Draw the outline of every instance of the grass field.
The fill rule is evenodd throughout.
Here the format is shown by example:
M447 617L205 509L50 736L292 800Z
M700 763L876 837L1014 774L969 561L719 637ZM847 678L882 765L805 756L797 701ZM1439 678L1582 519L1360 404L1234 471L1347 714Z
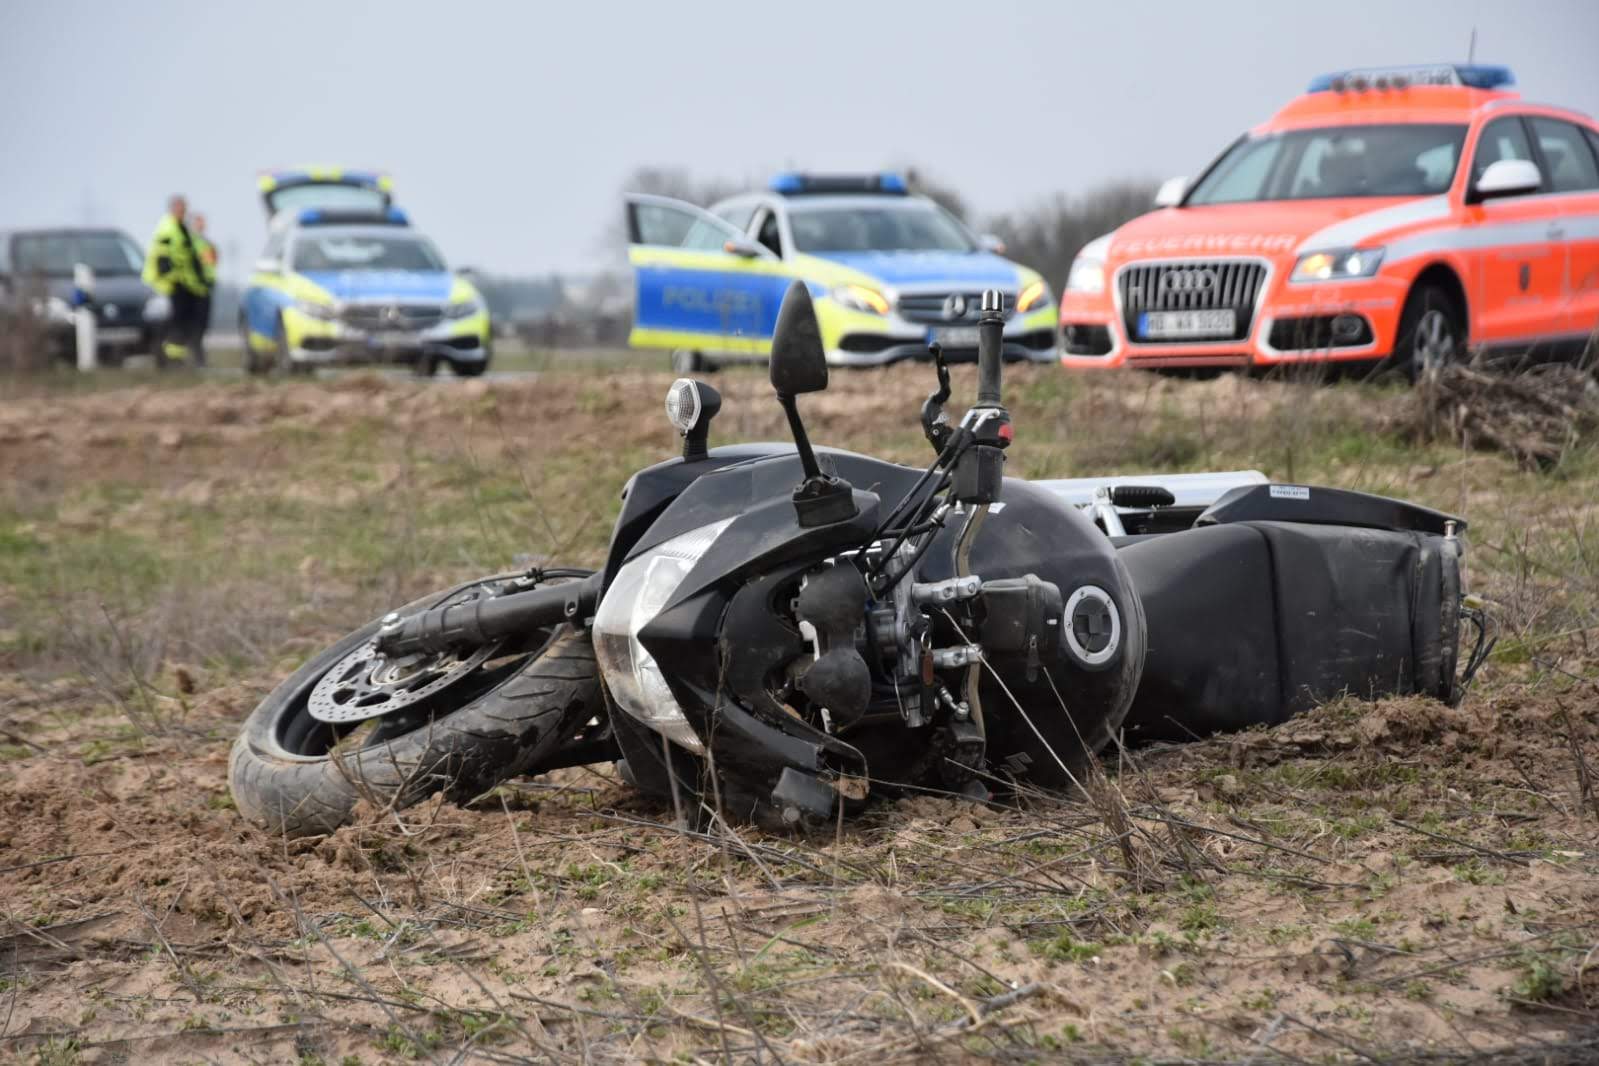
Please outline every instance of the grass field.
M1048 366L1007 373L1017 435L1010 472L1026 476L1255 467L1276 478L1393 493L1467 516L1471 588L1493 604L1502 639L1465 704L1338 702L1279 728L1164 750L1111 754L1097 802L1039 795L1010 810L926 797L885 804L821 839L722 825L690 834L602 767L512 783L468 810L434 803L306 842L274 839L240 820L226 789L226 754L242 717L301 658L388 607L460 578L543 560L597 565L628 474L676 447L660 407L670 376L623 361L544 359L526 380L430 382L359 373L295 383L103 374L93 380L0 380L0 1009L0 1062L735 1061L806 1062L1035 1061L1593 1061L1599 1050L1599 450L1581 440L1552 472L1527 472L1505 457L1419 439L1412 393L1369 386L1066 375ZM845 373L803 406L816 441L925 462L916 415L930 372ZM714 441L783 439L783 420L759 373L725 372Z

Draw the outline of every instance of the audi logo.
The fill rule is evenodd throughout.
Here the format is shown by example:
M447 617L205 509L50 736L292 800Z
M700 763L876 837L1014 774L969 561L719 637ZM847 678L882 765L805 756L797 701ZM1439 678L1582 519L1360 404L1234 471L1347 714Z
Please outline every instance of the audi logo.
M1214 271L1208 268L1180 269L1166 271L1161 277L1159 285L1162 291L1171 292L1197 292L1210 289L1215 286L1217 279Z

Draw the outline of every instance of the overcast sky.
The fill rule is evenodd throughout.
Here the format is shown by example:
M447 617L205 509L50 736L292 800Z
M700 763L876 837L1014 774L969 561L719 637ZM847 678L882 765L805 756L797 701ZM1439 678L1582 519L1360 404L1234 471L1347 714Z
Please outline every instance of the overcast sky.
M261 168L320 162L383 168L395 176L398 199L455 264L507 272L577 271L607 264L603 235L618 214L620 185L636 165L659 165L757 181L785 166L834 171L913 163L960 190L980 216L1120 177L1193 173L1240 131L1268 116L1318 72L1348 66L1463 60L1475 24L1478 61L1510 64L1526 96L1599 113L1599 0L1315 3L1001 2L600 3L338 2L205 3L0 1L0 226L94 222L122 226L144 241L173 190L207 213L232 277L258 252L265 230L253 179Z

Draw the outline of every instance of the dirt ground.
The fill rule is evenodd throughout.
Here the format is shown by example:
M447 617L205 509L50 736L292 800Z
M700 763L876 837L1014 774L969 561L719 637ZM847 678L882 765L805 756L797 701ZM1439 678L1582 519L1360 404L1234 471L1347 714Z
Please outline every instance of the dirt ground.
M718 822L692 833L601 766L510 783L468 809L434 802L397 814L373 811L326 839L279 840L243 822L227 794L227 751L243 716L299 659L392 603L455 579L547 557L592 564L601 557L624 476L673 447L658 410L669 376L638 371L557 373L517 382L420 383L362 376L294 383L109 382L91 390L28 385L0 397L0 1062L764 1061L1599 1061L1599 680L1599 568L1591 443L1551 474L1413 437L1405 392L1226 379L1200 383L1121 375L1085 382L1042 367L1011 374L1018 474L1257 467L1277 477L1397 492L1472 518L1472 582L1500 617L1500 646L1464 704L1338 702L1278 728L1165 749L1107 753L1095 799L1034 796L1009 809L925 796L882 804L828 836L786 836ZM845 374L803 406L817 440L923 461L914 415L931 375L904 367L885 374ZM783 423L758 374L724 374L716 440L779 439Z

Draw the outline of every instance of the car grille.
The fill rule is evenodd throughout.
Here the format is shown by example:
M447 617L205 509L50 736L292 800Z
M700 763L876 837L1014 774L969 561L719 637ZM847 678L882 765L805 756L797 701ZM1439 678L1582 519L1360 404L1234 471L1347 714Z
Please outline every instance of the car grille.
M409 331L423 330L437 325L442 319L442 309L439 305L423 304L356 304L345 307L341 315L342 320L346 325L363 330Z
M103 328L141 327L144 323L143 310L143 302L122 302L106 301L99 304L96 316L98 324Z
M1135 343L1158 343L1164 345L1242 340L1248 336L1256 303L1265 282L1267 269L1264 263L1251 260L1182 260L1167 262L1133 263L1121 269L1116 280L1127 336ZM1233 309L1236 313L1236 328L1232 338L1163 339L1159 341L1139 340L1139 315L1148 311L1220 310Z
M901 294L896 302L899 315L908 321L933 325L973 324L980 320L982 291L963 291L956 293L946 292ZM1003 306L1007 320L1015 312L1016 293L1003 293ZM957 316L950 313L955 309L962 311Z

